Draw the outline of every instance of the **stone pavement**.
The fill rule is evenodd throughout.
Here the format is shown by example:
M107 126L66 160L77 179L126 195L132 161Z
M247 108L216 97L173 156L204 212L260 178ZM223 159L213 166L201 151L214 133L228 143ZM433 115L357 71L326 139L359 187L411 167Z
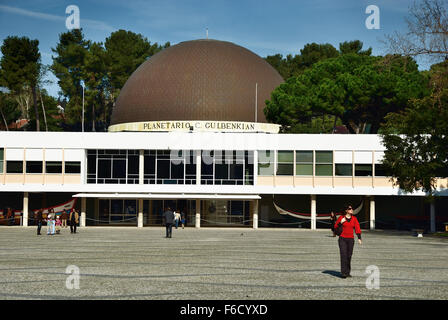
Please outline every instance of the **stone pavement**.
M69 229L64 229L61 235L47 236L45 225L41 236L37 236L35 227L0 227L0 299L126 299L189 300L210 299L215 300L236 299L240 300L263 299L448 299L448 240L428 237L416 238L409 232L364 231L362 247L356 241L352 262L352 278L343 279L339 277L340 264L337 238L332 238L328 230L284 229L202 228L173 229L173 238L166 240L164 228L150 227L139 229L132 227L97 227L79 228L79 234L70 234ZM366 289L367 276L366 268L371 265L378 266L380 273L380 289ZM67 289L66 267L73 264L80 269L79 289ZM76 284L69 278L69 285Z

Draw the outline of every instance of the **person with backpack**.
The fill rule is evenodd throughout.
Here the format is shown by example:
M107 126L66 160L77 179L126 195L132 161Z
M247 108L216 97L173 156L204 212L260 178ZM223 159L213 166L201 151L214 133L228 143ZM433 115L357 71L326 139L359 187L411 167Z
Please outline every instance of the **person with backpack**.
M342 215L339 217L334 225L335 231L339 237L338 241L340 253L341 269L341 277L344 278L351 277L350 273L351 269L351 261L353 250L354 244L354 240L353 229L358 237L358 242L361 246L362 242L361 237L361 231L359 223L357 219L353 214L353 209L351 205L348 205L345 210L345 215Z

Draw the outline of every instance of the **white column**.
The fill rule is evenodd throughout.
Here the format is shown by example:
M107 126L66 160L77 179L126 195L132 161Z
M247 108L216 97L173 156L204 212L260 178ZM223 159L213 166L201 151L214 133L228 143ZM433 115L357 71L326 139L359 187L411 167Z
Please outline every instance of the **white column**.
M198 199L196 199L196 211L195 222L195 226L196 228L200 228L200 200Z
M144 150L139 150L139 184L144 184Z
M253 229L258 229L258 200L254 200L253 203L253 215L252 213L253 219Z
M433 200L430 204L430 232L434 233L436 230L435 212L435 200Z
M253 166L254 170L253 175L253 182L254 186L256 186L258 182L257 180L258 174L258 150L254 150L253 159Z
M199 185L201 184L201 150L196 150L196 159L195 157L196 165L196 184Z
M138 213L137 226L138 228L142 228L143 226L143 199L138 199Z
M311 230L316 230L316 195L311 195Z
M370 230L375 230L375 201L374 196L371 196L370 199Z
M82 197L84 198L81 198L81 212L80 223L80 227L85 227L86 225L86 198Z
M28 208L29 196L28 192L24 192L23 205L22 225L23 227L27 227L28 225Z

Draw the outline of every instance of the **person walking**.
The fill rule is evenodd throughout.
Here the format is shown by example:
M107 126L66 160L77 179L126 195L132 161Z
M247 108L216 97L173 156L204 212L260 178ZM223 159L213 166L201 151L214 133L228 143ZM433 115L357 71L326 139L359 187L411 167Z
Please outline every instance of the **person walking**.
M7 211L6 217L8 222L7 222L9 226L14 225L14 220L15 216L13 211L11 207L9 207L8 206Z
M67 210L63 210L61 214L61 223L62 221L61 227L63 228L67 228L67 221L69 214L68 215L68 210L66 209Z
M172 212L170 207L169 206L163 214L163 218L165 222L166 230L166 238L171 238L172 236L172 228L175 217L174 213Z
M182 229L184 229L185 223L186 222L185 213L183 210L181 213L181 223Z
M333 237L336 237L335 228L335 224L337 220L337 216L336 215L332 210L330 214L331 225L331 229L333 233Z
M69 216L70 226L71 233L76 233L77 223L78 225L79 219L79 213L73 208L71 211Z
M180 216L179 210L176 210L174 214L175 214L175 228L178 229L178 227L180 220L181 214Z
M43 211L41 208L40 211L39 209L35 215L35 221L37 225L37 235L41 235L41 230L43 218Z
M55 218L53 209L49 209L48 211L47 218L47 235L54 235L55 233Z
M357 219L353 214L353 209L351 205L348 205L345 210L345 214L339 217L334 225L334 229L342 228L342 232L339 237L338 241L340 253L341 269L341 277L344 278L351 277L350 273L351 269L351 261L353 250L354 244L354 240L353 229L358 237L358 242L361 246L362 242L361 237L361 231L359 223Z

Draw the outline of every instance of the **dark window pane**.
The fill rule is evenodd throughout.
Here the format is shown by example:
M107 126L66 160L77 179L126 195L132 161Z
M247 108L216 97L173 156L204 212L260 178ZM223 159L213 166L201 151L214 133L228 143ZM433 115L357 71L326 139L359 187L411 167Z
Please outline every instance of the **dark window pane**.
M112 174L111 169L111 160L98 160L98 178L111 178Z
M370 164L355 164L355 176L372 176L372 165Z
M352 164L335 164L335 175L338 176L352 176Z
M312 163L313 161L313 152L311 151L296 151L296 162L299 163Z
M161 179L170 178L170 161L168 160L159 160L158 158L157 163L157 178Z
M79 162L65 162L65 173L68 174L79 174L81 171L81 163Z
M332 163L333 161L333 152L331 151L316 151L316 163Z
M322 164L320 165L316 165L316 176L332 176L333 174L333 166L330 164Z
M113 160L113 173L112 178L126 178L126 161L124 160Z
M212 175L213 173L213 164L208 164L202 163L201 166L201 174L204 175Z
M277 167L277 175L287 175L292 176L293 174L293 164L278 164Z
M148 156L145 155L144 160L144 173L147 174L155 174L155 157L154 155Z
M196 164L191 163L186 165L186 174L192 175L196 175Z
M62 173L62 162L56 161L48 161L50 162L46 162L46 173L50 174L53 173Z
M87 170L88 174L96 174L96 155L88 155L87 160Z
M21 161L7 161L7 173L23 173L23 162Z
M128 156L128 174L139 174L139 156L131 155L132 156Z
M26 173L35 173L42 174L43 172L43 162L41 161L26 161Z
M385 176L383 177L387 176L386 171L384 168L384 165L380 164L375 164L375 176L381 177L379 176Z
M233 164L231 165L230 166L230 179L243 179L243 164Z
M228 174L229 166L230 165L224 164L216 164L215 167L215 179L228 179L229 177L229 172Z
M183 163L176 165L171 163L171 178L174 179L183 179L184 177L184 165Z

